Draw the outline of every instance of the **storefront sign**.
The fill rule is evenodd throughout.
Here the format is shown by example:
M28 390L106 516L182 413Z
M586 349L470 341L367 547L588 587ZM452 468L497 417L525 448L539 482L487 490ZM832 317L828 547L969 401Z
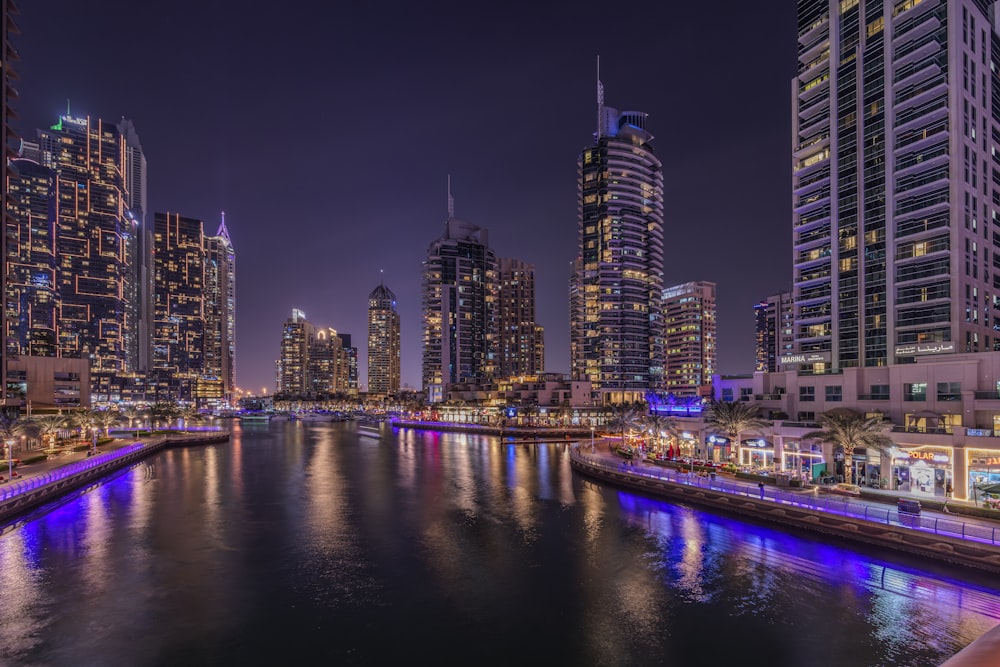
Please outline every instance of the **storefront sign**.
M756 439L752 440L747 440L743 441L743 445L749 447L766 448L770 448L772 445L765 440L761 439Z
M921 451L911 451L908 455L909 460L910 459L930 461L937 463L947 463L950 461L950 457L946 454Z
M955 352L955 347L954 342L944 342L922 343L895 346L895 356L912 356L951 353Z
M783 355L778 358L781 365L802 364L829 362L832 355L828 352L813 352L807 353Z
M987 466L1000 465L1000 457L988 457L986 458L980 458L972 460L972 463L978 465L985 465Z

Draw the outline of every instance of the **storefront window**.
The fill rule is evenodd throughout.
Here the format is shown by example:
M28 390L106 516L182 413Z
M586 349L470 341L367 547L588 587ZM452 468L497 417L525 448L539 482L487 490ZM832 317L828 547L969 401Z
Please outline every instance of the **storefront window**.
M950 450L938 448L920 448L898 453L893 460L893 488L905 493L943 498L952 490L952 458Z

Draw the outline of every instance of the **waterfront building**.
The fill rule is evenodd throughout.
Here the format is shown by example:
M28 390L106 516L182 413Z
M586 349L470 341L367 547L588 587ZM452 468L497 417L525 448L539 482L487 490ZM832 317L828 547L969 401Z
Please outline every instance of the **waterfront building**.
M205 322L204 367L202 385L205 389L198 393L217 392L224 401L230 403L235 389L235 304L236 300L235 253L223 212L220 226L214 236L205 236L205 280L204 303Z
M680 396L710 395L712 377L716 370L717 340L716 283L704 281L685 283L664 289L662 293L665 351L665 389L668 393Z
M998 222L1000 186L990 174L1000 168L996 137L1000 136L1000 42L991 25L992 3L984 0L914 1L803 0L798 3L798 71L792 82L793 293L795 304L795 354L785 364L812 371L913 363L923 356L1000 350L997 326L1000 304L993 260L1000 252L1000 237L991 231Z
M341 341L341 347L344 357L340 367L346 368L346 383L342 391L346 392L349 396L356 396L360 393L359 382L358 357L357 347L352 345L352 338L351 334L339 333L331 329Z
M307 392L306 373L308 362L309 345L315 336L315 327L307 320L304 312L293 307L291 317L284 322L280 348L280 355L277 365L277 382L276 393L292 395L303 395Z
M15 157L11 139L17 138L10 123L16 116L13 110L13 102L18 95L13 83L19 78L12 65L20 59L11 37L20 33L14 18L19 12L16 2L12 0L0 0L0 71L0 134L3 138L3 170L5 184L12 175L11 159ZM10 208L7 186L0 187L0 229L5 230L0 236L0 293L7 299L7 279L8 236ZM11 334L10 325L5 315L2 327L3 341L0 341L0 371L5 372L8 358L8 340ZM7 405L7 395L5 391L3 403Z
M203 221L173 213L156 213L154 217L154 258L155 274L153 364L154 370L167 371L176 376L198 377L204 372L205 330L204 298L205 294L205 263Z
M497 329L498 273L497 259L488 242L488 231L454 217L453 205L449 194L449 214L443 235L430 244L423 265L423 293L422 297L423 329L422 378L427 400L432 403L441 401L449 385L458 382L478 382L495 376L498 370L498 333Z
M781 356L792 354L794 342L794 304L791 291L787 291L772 295L754 306L755 328L755 370L762 372L778 372L783 370L780 362Z
M368 359L368 393L378 395L395 395L400 389L400 322L395 294L382 283L368 295L368 337L367 341Z
M661 163L652 146L653 135L646 129L647 113L635 111L622 111L604 106L602 85L598 80L598 122L594 145L583 150L578 159L578 249L576 269L570 283L572 374L577 379L588 380L612 402L641 400L648 389L662 389L664 368L663 327L661 305L663 262L663 187Z
M544 328L536 323L535 274L534 265L512 258L499 258L498 263L499 307L498 311L499 325L499 373L501 377L509 377L538 374L544 372Z
M891 452L855 450L855 478L870 483L873 475L884 484L895 484L897 476L905 491L942 498L951 484L956 498L972 500L973 485L1000 480L1000 352L922 356L916 363L867 368L846 368L837 373L810 374L795 371L716 377L714 389L717 400L752 402L759 407L761 416L773 421L774 426L763 433L743 433L741 464L796 471L799 465L807 473L814 464L833 474L843 474L843 463L831 445L802 440L803 434L816 430L819 414L844 407L868 415L881 415L891 423L889 435L895 444Z
M72 117L68 113L49 129L38 131L40 164L55 171L55 244L58 267L55 275L58 299L57 356L89 359L92 379L101 374L121 374L135 371L135 339L138 329L135 305L130 296L135 294L137 280L135 254L137 223L127 205L130 166L126 158L125 141L116 126L98 119Z
M332 328L318 328L307 319L303 311L293 308L291 317L284 322L279 358L276 363L277 377L276 393L289 397L312 397L337 393L357 395L356 349L350 346L350 335L340 334Z
M55 243L55 173L30 159L20 158L9 161L6 193L7 207L5 241L7 249L5 262L7 316L6 327L7 358L12 359L26 356L57 357L57 313L59 305L56 283L57 265Z
M33 410L86 408L91 406L91 382L89 376L89 364L86 359L60 358L49 356L20 356L8 358L6 372L7 391L21 408L29 414Z
M601 406L590 382L573 379L568 375L557 373L540 373L532 376L518 376L495 380L483 383L456 383L450 386L446 397L448 401L503 408L508 407L529 407L548 410L562 408L589 408Z

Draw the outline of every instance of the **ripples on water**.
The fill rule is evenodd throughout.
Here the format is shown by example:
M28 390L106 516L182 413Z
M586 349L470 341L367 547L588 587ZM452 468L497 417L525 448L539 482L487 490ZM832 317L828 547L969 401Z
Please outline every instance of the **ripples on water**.
M900 563L892 553L866 553L598 485L571 472L566 444L520 445L488 437L385 429L382 439L356 435L352 424L276 424L235 429L231 444L166 451L80 495L30 516L0 535L0 657L6 665L233 665L441 663L489 665L521 662L584 665L937 665L1000 621L1000 595L991 579L930 564Z

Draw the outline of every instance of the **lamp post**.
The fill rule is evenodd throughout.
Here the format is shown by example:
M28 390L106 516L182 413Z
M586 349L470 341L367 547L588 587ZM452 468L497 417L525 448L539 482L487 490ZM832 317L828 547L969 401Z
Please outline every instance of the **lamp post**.
M593 453L595 449L595 442L594 438L595 434L595 428L592 424L591 429L592 434L591 443L591 447Z
M8 439L5 443L9 470L8 479L13 480L13 458L12 454L13 450L13 439Z
M92 429L92 455L96 455L97 453L98 428L95 425Z

